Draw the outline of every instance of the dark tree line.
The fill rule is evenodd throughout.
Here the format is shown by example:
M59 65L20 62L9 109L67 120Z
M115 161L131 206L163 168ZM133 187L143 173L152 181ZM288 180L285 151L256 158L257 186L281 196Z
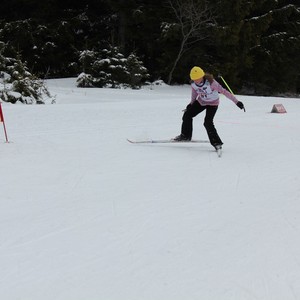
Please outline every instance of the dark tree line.
M300 5L298 0L163 0L83 0L79 1L67 0L2 0L0 14L0 42L2 42L2 55L6 57L22 57L30 72L42 78L77 76L85 70L80 55L85 51L96 53L102 53L104 49L118 49L126 58L134 53L146 68L151 80L161 79L171 84L187 83L190 68L197 64L216 76L220 74L225 77L236 92L263 94L300 93Z

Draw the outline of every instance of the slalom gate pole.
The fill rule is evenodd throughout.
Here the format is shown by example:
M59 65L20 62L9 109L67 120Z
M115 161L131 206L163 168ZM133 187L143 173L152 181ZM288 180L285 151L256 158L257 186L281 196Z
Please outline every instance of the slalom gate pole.
M6 143L10 142L8 140L7 132L6 129L5 122L2 110L1 101L0 104L0 122L4 123L3 124L4 131L6 140Z

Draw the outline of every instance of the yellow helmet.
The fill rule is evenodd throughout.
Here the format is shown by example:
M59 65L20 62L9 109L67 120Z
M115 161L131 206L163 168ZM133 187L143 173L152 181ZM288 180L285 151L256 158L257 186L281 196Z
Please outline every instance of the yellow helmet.
M200 67L196 66L195 66L191 69L190 74L191 81L192 80L196 80L201 78L204 77L205 73Z

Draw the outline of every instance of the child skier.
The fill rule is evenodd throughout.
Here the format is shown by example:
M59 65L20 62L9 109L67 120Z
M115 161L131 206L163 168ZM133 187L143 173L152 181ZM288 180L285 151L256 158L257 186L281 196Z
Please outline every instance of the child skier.
M206 109L206 113L204 121L204 127L205 127L211 144L217 151L222 148L222 142L218 134L213 121L219 105L219 92L231 100L241 109L245 109L242 102L238 101L236 97L225 89L215 80L211 74L206 74L200 67L196 66L190 70L190 77L192 81L191 88L192 88L191 101L187 106L182 117L182 121L181 134L173 139L176 141L188 141L192 139L193 125L193 118Z

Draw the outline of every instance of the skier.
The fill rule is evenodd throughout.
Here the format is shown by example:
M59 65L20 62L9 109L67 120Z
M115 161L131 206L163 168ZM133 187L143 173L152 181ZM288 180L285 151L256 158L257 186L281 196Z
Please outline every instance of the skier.
M217 151L222 148L223 143L218 134L213 121L219 105L219 92L231 100L241 109L245 109L243 103L237 100L235 96L221 86L213 77L213 75L206 73L199 67L195 65L190 72L190 77L192 81L191 86L192 90L191 101L187 106L182 117L182 121L181 134L173 139L176 141L188 141L192 139L193 125L193 118L206 109L206 113L204 121L204 127L205 127L211 144Z

